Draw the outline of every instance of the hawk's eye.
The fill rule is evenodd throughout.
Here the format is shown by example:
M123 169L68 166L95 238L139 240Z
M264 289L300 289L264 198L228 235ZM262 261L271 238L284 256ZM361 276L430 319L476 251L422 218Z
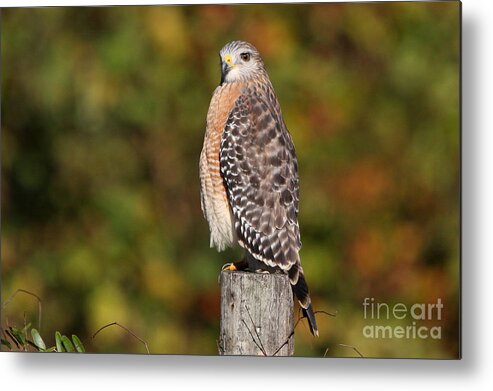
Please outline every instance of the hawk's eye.
M241 59L246 62L250 60L250 53L246 52L242 53L241 52L240 57Z

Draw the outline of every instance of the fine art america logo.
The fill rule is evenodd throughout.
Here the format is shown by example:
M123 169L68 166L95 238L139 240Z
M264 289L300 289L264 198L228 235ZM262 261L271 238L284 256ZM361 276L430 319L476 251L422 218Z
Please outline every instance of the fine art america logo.
M442 331L442 327L434 325L430 326L424 325L430 323L435 324L441 320L443 305L440 297L435 303L419 303L408 305L401 303L390 304L382 302L376 302L374 298L370 298L366 297L363 301L363 307L364 319L373 323L364 325L362 332L365 338L382 339L441 339ZM403 321L407 324L401 325L395 325L395 321Z

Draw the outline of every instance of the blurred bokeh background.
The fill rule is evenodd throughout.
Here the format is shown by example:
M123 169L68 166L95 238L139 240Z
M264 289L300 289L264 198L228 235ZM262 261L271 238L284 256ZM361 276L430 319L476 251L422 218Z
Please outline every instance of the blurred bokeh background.
M209 100L220 79L218 50L233 38L251 41L262 54L297 149L301 182L300 224L302 239L302 262L316 309L338 313L335 317L319 314L320 338L314 340L303 322L296 329L296 355L357 356L353 346L366 357L457 357L459 346L459 102L460 27L459 2L402 2L349 4L127 7L2 9L1 162L2 166L1 289L3 302L18 289L26 289L42 297L42 336L53 345L55 330L80 336L89 352L146 352L141 342L118 328L106 328L93 340L92 334L107 323L118 321L148 343L151 353L194 354L217 354L219 319L218 274L223 263L241 257L241 250L232 250L219 254L209 247L208 227L200 210L198 164ZM441 340L363 338L364 320L362 302L366 296L385 303L444 303ZM20 294L2 310L2 324L38 320L38 306L31 296ZM391 325L410 324L409 318L384 322Z

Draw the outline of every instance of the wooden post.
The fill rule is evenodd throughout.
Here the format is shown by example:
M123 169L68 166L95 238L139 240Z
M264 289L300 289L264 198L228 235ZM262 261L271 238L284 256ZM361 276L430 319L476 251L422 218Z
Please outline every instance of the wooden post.
M245 355L290 356L294 354L294 331L293 296L288 276L283 274L270 274L235 271L222 271L220 276L221 296L221 309L220 336L218 346L220 355Z

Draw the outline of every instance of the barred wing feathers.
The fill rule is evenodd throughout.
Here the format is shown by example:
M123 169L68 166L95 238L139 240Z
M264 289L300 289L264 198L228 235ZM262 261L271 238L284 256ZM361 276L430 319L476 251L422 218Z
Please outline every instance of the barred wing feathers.
M294 292L303 309L303 313L308 317L310 329L314 335L319 335L306 282L300 262L299 253L301 242L298 221L299 189L298 166L294 147L291 137L284 124L278 104L272 93L267 95L270 99L260 95L254 90L249 90L238 98L226 122L220 145L220 167L233 215L238 241L253 257L272 267L278 267L287 272Z
M301 247L298 222L299 184L297 170L297 162L291 137L268 102L254 93L239 96L227 122L222 138L220 152L220 164L234 218L235 229L240 243L257 259L272 267L276 266L287 271L300 261L298 253ZM293 276L292 283L296 283L297 276Z

